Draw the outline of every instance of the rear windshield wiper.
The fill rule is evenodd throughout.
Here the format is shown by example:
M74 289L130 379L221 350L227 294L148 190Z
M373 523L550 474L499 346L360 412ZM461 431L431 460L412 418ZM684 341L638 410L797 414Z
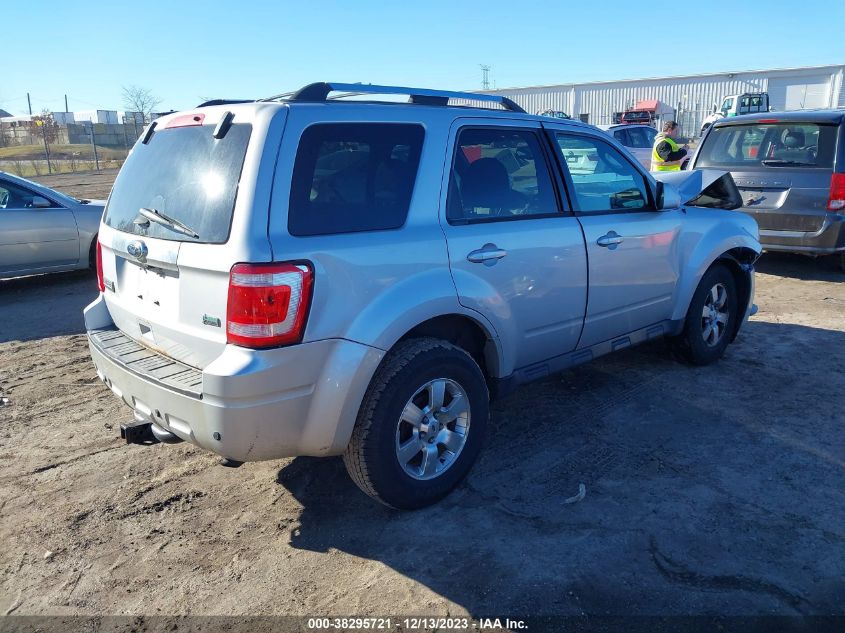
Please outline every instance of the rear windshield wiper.
M199 235L190 227L179 221L166 215L155 209L149 208L139 208L139 214L148 220L155 222L177 232L199 239ZM140 225L141 223L136 220L135 223Z
M798 161L786 160L769 159L767 160L763 160L760 162L764 165L772 167L789 166L801 166L814 167L819 166L815 163L811 163Z

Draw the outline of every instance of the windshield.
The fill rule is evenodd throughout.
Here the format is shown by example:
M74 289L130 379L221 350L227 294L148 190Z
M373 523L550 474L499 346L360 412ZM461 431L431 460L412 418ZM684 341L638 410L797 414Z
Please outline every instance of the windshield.
M623 115L623 121L630 122L648 122L651 120L651 116L649 112L643 111L641 112L628 112Z
M751 123L744 125L733 125L714 128L706 138L699 152L695 167L718 167L733 170L760 170L783 167L833 168L837 126L812 123L783 123L769 124Z
M125 232L170 240L222 243L228 239L238 184L251 131L250 124L233 124L222 139L213 138L213 126L191 126L155 131L147 144L137 143L117 177L106 212L104 220L108 226ZM160 223L148 222L134 223L142 208L156 212L189 227L198 237L175 231Z

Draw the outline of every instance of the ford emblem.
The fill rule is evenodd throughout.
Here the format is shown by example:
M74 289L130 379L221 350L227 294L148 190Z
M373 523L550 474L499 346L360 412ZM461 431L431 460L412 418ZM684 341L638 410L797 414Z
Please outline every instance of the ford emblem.
M145 262L148 254L148 249L145 243L140 240L136 240L128 244L127 249L128 253L141 262Z

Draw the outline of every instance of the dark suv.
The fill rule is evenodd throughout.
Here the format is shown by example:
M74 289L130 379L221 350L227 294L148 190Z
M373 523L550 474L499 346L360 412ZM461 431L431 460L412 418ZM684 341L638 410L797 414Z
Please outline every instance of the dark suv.
M845 109L764 113L734 117L714 123L705 136L693 160L693 168L716 168L730 170L743 199L742 210L755 218L759 226L761 243L766 250L804 253L813 256L834 254L839 256L841 265L845 271L845 127Z

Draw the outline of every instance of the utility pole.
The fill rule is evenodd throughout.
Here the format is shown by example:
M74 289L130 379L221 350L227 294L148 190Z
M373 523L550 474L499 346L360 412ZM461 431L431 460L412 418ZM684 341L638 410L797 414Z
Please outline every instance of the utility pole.
M32 114L32 108L31 104L30 93L27 93L27 97L29 112L30 117Z
M489 73L491 69L491 66L482 64L478 64L482 70L482 90L489 90L490 86L489 77Z
M97 151L94 134L94 122L92 121L89 129L90 133L91 143L95 160L96 170L99 171L100 169Z

